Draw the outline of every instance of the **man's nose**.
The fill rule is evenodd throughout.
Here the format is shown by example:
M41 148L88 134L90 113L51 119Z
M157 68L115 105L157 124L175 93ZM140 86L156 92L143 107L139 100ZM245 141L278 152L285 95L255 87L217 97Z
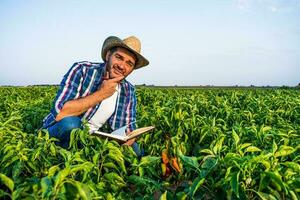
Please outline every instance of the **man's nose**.
M123 61L119 62L117 66L118 68L118 69L122 70L125 69L125 64L127 64Z

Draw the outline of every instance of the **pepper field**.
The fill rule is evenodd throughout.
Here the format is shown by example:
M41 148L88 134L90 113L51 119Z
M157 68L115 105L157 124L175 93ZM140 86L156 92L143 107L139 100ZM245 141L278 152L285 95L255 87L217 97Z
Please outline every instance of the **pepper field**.
M252 199L279 200L290 199L295 200L300 198L300 90L292 89L238 89L192 89L170 88L148 88L142 87L137 89L138 108L137 117L139 126L155 125L155 130L138 138L139 145L145 150L145 156L139 160L131 148L105 139L89 135L87 128L72 131L70 147L66 149L56 146L54 138L50 138L45 130L39 130L43 118L49 111L58 88L54 86L44 87L31 86L33 87L0 87L0 199L174 199Z

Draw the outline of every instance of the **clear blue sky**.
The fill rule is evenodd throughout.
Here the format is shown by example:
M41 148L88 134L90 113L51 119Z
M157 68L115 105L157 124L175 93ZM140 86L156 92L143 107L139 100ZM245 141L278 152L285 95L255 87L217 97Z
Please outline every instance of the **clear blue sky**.
M63 76L74 62L85 61L102 62L100 54L102 44L106 37L113 35L123 38L134 34L142 40L142 54L149 59L151 65L133 72L128 79L134 84L175 85L286 85L294 86L300 83L300 0L210 0L204 1L180 0L142 1L138 0L92 1L30 1L0 0L0 85L59 84Z

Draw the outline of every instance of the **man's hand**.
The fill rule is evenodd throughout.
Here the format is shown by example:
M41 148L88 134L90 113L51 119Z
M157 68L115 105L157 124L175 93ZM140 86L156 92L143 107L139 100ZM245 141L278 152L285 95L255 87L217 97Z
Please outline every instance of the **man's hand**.
M123 145L127 145L130 146L135 142L136 138L132 138L134 139L131 139L124 143Z
M109 79L109 77L108 73L107 73L101 85L97 91L85 97L68 101L65 103L61 111L57 115L55 120L58 121L62 119L67 116L78 116L90 108L96 105L100 102L114 94L115 90L116 92L116 87L119 82L124 79L124 76L120 76L112 79Z
M99 89L101 92L102 97L105 99L113 95L116 90L116 87L119 82L124 79L124 76L120 76L115 78L109 79L109 77L108 72L107 72L105 77L102 78L104 79Z

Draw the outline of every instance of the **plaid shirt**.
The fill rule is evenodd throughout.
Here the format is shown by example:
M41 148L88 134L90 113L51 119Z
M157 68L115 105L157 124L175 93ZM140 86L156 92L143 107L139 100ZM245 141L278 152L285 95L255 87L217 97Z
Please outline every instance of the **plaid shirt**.
M56 122L55 119L57 115L60 111L65 103L70 100L81 98L89 95L97 91L103 80L102 77L103 77L104 67L105 63L93 63L84 61L86 62L80 62L73 64L73 65L64 77L60 85L60 88L57 94L54 102L53 107L48 115L44 118L43 123L43 128L48 128ZM136 127L135 123L129 123L136 121L136 99L135 90L134 86L124 79L120 84L121 90L118 97L115 110L111 117L108 120L110 127L114 130L126 125L126 124L131 124L128 127L127 132L133 131ZM95 113L99 107L100 103L95 106L90 108L85 112L79 116L82 120L84 119L89 120Z

